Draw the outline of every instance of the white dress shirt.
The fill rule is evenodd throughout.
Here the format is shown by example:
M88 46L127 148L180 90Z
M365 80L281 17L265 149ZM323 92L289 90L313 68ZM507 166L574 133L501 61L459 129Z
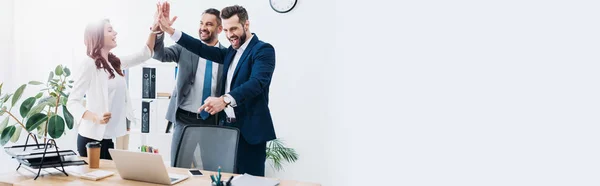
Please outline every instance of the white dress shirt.
M229 98L231 101L230 106L227 106L224 110L228 118L235 118L235 113L233 107L237 106L235 99L229 94L231 87L232 79L238 64L241 59L241 57L249 44L251 39L252 39L253 35L251 34L247 41L238 48L233 60L229 67L227 76L226 80L225 91L226 92L225 96Z
M198 113L198 109L202 106L204 100L202 98L204 97L203 93L204 87L204 81L206 70L206 64L207 60L199 56L194 83L191 87L190 91L187 97L186 96L180 106L184 110L195 113ZM217 83L218 69L220 64L213 62L212 68L211 85L211 95L207 96L216 96ZM219 48L219 42L214 46Z
M245 43L238 48L233 60L228 69L228 71L226 80L225 91L226 92L225 96L229 98L231 101L230 106L226 107L224 111L225 111L226 115L231 118L235 118L235 114L233 108L237 106L235 99L230 95L228 93L230 92L232 80L235 70L243 53L252 39L253 36L252 33ZM176 43L181 37L182 35L182 32L176 29L171 37Z

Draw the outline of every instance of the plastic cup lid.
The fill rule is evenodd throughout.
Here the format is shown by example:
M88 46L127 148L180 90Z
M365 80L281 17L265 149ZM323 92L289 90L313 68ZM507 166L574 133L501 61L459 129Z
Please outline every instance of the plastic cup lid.
M86 147L89 148L100 148L101 146L100 142L90 142L86 144Z

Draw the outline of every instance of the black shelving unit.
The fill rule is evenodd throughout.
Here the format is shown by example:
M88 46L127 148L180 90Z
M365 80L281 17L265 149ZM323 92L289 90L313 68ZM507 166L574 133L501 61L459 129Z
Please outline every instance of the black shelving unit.
M31 132L27 139L25 145L18 145L9 147L5 147L5 151L19 162L19 165L16 170L20 170L21 166L26 166L32 169L38 169L36 176L34 179L35 180L39 177L42 169L51 168L55 169L61 172L68 177L67 173L63 167L69 166L88 165L84 160L69 160L66 157L79 155L72 150L59 150L54 139L41 137L47 141L41 144L36 140L37 136ZM28 144L30 138L34 138L35 144Z

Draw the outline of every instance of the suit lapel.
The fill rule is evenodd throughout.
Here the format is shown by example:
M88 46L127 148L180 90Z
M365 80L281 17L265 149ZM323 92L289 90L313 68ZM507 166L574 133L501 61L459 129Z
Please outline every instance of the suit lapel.
M193 72L191 77L194 77L195 79L195 74L196 76L199 60L199 56L195 55L194 54L190 52L190 55L192 59L191 60L192 64L191 62L192 73Z
M224 78L223 77L224 65L218 65L217 76L217 82L223 82ZM223 83L217 83L217 87L216 88L217 92L217 96L219 96L223 94L221 90L222 90L223 86ZM219 47L220 49L224 49L226 48L219 43ZM227 60L226 58L225 60Z
M258 39L256 35L253 35L253 38L248 42L250 42L244 51L244 52L240 58L240 61L238 62L233 75L232 78L232 85L235 80L242 64L247 61L246 59L249 55L253 48L256 43L257 43Z

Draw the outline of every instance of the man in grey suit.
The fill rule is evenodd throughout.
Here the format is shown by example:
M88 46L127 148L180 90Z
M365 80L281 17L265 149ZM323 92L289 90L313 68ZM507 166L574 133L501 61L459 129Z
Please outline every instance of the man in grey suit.
M154 50L154 59L164 62L174 62L178 63L178 69L177 82L171 98L166 117L169 122L174 123L174 128L171 149L171 166L176 167L189 167L192 163L196 164L198 162L192 162L193 158L193 154L184 154L180 155L179 163L176 166L174 160L177 149L180 145L180 139L185 125L195 124L212 125L217 125L217 116L208 114L204 111L200 113L198 111L205 99L211 96L218 96L222 95L218 91L222 83L222 65L206 60L176 44L169 47L164 47L164 33L158 33ZM220 15L220 11L213 8L204 11L200 24L199 33L200 40L210 46L225 48L218 42L218 35L222 30ZM160 30L156 24L153 30ZM179 147L182 148L196 148L195 145L191 147Z

